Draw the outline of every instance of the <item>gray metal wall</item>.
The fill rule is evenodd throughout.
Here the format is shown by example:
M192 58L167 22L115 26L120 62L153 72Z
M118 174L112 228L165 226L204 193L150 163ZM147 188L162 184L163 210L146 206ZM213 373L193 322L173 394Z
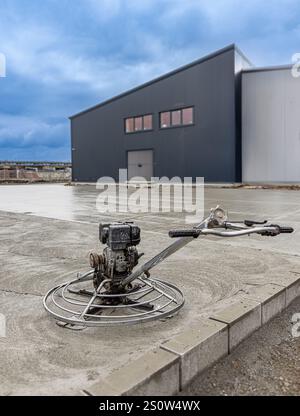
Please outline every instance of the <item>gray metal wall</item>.
M233 182L239 180L239 163L238 144L239 136L237 132L240 125L236 111L235 64L236 57L234 45L203 61L189 66L168 76L163 77L138 89L71 118L73 181L95 181L102 176L111 176L118 180L118 168L127 168L127 151L133 150L154 149L154 175L159 177L188 176L204 176L206 181ZM194 106L194 126L159 129L159 112L183 107ZM153 131L130 134L124 133L124 117L153 113Z
M244 72L242 76L242 174L243 182L300 182L300 79L292 76L290 67L284 69L273 69Z

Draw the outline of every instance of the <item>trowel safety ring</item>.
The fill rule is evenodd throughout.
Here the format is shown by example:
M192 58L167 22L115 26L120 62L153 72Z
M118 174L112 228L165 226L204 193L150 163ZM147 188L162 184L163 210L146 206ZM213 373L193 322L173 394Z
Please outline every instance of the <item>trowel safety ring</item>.
M156 278L144 277L139 277L134 280L133 289L125 291L122 293L106 293L105 288L97 294L95 290L90 290L91 286L90 283L94 270L92 270L74 279L54 287L48 291L43 300L44 307L50 314L58 320L60 324L70 328L81 327L108 326L127 324L136 324L148 321L159 320L174 316L184 305L184 296L180 289L168 282ZM89 285L85 284L89 281Z

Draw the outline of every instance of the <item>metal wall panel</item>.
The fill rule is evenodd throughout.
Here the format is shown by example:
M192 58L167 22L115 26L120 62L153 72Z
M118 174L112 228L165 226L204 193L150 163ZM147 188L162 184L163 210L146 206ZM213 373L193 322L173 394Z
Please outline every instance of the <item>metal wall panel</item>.
M243 182L300 182L300 79L292 76L290 68L284 69L273 69L244 72L242 76L242 176Z

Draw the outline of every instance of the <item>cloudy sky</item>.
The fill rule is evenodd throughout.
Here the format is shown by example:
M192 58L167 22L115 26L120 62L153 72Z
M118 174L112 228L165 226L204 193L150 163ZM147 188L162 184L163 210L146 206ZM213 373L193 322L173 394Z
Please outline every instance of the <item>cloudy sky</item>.
M232 43L236 43L256 66L291 63L292 55L300 52L300 0L247 0L45 0L0 0L0 53L5 54L7 65L6 78L0 78L0 160L56 160L66 161L70 159L70 140L68 116L125 90Z

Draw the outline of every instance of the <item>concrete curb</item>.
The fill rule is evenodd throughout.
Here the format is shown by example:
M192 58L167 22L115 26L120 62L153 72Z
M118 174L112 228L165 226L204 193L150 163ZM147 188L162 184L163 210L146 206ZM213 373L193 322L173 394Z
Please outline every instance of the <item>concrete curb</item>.
M222 357L228 354L228 328L225 324L207 319L202 319L196 327L188 329L170 340L161 345L161 348L166 350L180 357L180 389L184 388L192 379Z
M107 377L84 390L81 394L97 396L116 395L116 396L143 395L174 395L187 385L200 373L223 357L229 354L238 344L284 309L300 295L300 275L295 274L278 282L267 284L249 291L240 299L208 318L201 319L197 325L192 327L160 345L160 347L146 353L142 356L113 372Z
M174 354L160 348L157 348L146 353L136 360L127 364L123 367L111 373L107 378L96 383L83 392L88 395L99 396L105 396L110 395L117 396L140 395L171 395L176 394L179 390L179 358Z
M210 317L211 320L222 322L228 326L228 349L229 353L244 339L261 326L262 319L261 318L261 305L256 301L249 299L241 299Z
M276 284L286 288L286 307L295 299L299 296L300 296L300 273L293 271L289 272L292 274L279 280L280 281L277 280Z
M256 300L261 306L261 325L263 325L283 310L286 306L286 288L277 284L267 284L263 286L256 288L248 293L245 298Z

